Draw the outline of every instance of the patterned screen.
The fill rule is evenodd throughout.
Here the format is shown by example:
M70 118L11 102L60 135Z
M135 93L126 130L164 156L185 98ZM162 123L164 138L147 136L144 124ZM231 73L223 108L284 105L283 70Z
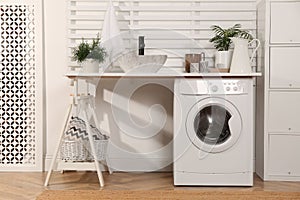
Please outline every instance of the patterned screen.
M0 5L0 22L1 26L0 31L0 105L0 164L5 165L32 165L36 163L35 156L36 151L35 142L36 137L35 124L35 79L35 36L34 5Z

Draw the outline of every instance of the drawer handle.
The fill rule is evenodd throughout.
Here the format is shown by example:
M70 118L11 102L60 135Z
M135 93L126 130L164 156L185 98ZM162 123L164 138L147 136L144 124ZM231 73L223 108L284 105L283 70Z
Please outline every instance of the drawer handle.
M288 130L291 130L291 128L288 128Z

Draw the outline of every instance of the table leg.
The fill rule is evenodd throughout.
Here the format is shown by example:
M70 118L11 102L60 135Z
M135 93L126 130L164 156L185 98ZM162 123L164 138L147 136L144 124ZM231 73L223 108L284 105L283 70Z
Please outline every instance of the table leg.
M84 117L84 120L85 122L88 135L88 137L92 153L92 154L94 158L95 165L97 172L98 177L100 185L100 187L102 187L104 186L104 182L101 170L100 171L100 166L99 161L98 161L96 152L95 147L93 140L92 134L89 122L88 121L88 116L86 111L85 109L83 113Z
M97 129L100 130L99 122L97 118L97 116L94 109L93 109L91 105L89 105L89 109L91 110L93 118L94 121ZM110 166L110 162L108 158L106 157L105 159L105 163L109 172L109 174L112 174L113 172L112 168L110 168L111 164Z
M111 166L109 158L106 156L105 161L109 174L112 174L113 173L113 169L109 166Z
M65 122L63 126L61 134L58 142L54 153L53 156L50 167L48 171L47 176L45 181L44 186L48 186L50 178L54 165L56 161L59 150L62 142L63 138L65 132L69 121L71 116L71 112L73 107L73 104L70 104L67 114L65 118Z

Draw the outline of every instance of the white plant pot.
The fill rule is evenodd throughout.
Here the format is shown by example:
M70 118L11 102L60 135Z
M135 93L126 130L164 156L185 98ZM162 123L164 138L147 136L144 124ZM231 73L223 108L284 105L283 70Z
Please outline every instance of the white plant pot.
M233 52L234 51L230 50L228 51L217 51L215 54L215 67L221 69L228 69L230 68Z
M99 61L97 61L93 59L86 59L86 60L82 62L82 72L85 73L99 73L99 65L100 65Z

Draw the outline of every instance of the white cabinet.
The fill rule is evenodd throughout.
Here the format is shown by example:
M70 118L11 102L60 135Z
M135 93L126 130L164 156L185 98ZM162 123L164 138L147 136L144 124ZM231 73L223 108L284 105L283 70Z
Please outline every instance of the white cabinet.
M294 132L292 133L299 132L300 134L300 92L270 92L269 98L268 119L268 132L274 132L289 133ZM300 142L299 145L300 147Z
M270 39L271 43L300 43L300 2L298 1L285 1L287 2L281 1L283 2L271 2L271 24Z
M299 160L300 154L300 135L275 135L271 134L269 137L269 166L268 173L269 175L280 176L291 176L295 177L296 176L300 177L300 164Z
M258 53L258 69L261 69L263 76L257 78L256 107L256 146L255 144L256 152L256 172L263 180L300 181L300 0L265 0L259 2L257 6L257 22L258 38L263 44Z
M270 84L271 88L300 88L300 47L270 47L270 66L269 64L270 72ZM299 36L300 36L300 31L298 32ZM299 12L300 14L300 10L299 8ZM300 17L299 20L300 22Z

